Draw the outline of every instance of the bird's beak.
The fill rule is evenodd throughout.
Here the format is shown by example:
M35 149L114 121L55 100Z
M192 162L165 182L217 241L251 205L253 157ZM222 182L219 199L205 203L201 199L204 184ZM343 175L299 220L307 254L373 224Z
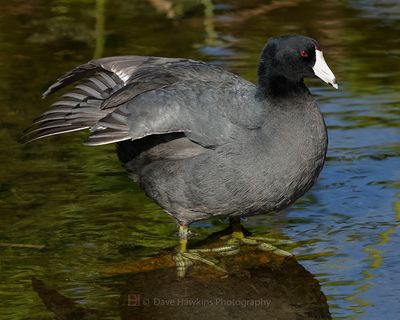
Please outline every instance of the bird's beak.
M323 54L321 50L316 49L315 51L316 55L316 61L312 69L313 69L315 75L325 82L331 85L335 88L338 89L338 85L337 83L334 75L327 64L323 56Z

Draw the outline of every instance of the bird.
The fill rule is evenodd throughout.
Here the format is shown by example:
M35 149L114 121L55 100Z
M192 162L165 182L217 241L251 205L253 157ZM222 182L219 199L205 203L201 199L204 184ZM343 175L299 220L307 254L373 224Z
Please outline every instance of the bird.
M304 78L318 78L337 89L336 79L326 62L319 42L312 38L300 35L284 35L269 39L261 51L257 70L257 80L255 84L219 66L191 59L142 56L119 56L94 59L73 69L62 76L43 93L44 98L67 86L73 85L72 89L63 95L25 131L24 139L28 142L50 136L88 129L90 133L84 142L88 147L116 143L118 157L132 180L178 224L179 245L175 259L180 275L184 275L188 267L196 260L214 264L203 259L200 252L188 248L189 224L198 221L213 218L229 218L233 227L232 239L246 241L240 223L240 218L267 213L277 213L290 205L307 192L315 182L324 165L328 145L327 128L317 102L304 83Z

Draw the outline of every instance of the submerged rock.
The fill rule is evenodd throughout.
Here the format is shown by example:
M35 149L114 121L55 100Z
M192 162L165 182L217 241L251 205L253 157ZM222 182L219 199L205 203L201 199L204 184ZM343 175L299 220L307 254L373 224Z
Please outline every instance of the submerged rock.
M224 267L229 273L223 273L203 263L194 264L183 279L178 278L171 252L162 254L156 257L145 259L129 265L120 265L108 270L113 273L128 272L129 275L121 295L120 306L122 319L252 319L331 319L327 302L318 282L311 273L298 263L294 257L283 257L270 253L257 250L252 246L242 245L239 253L233 256L218 257L207 253L207 257L218 260L218 266Z
M278 320L299 319L331 319L327 302L318 282L311 273L298 263L294 257L284 257L268 252L259 251L254 246L242 245L238 254L230 256L218 256L214 254L204 254L204 256L217 262L219 266L227 269L227 274L202 263L196 263L191 267L183 279L177 276L176 267L173 258L174 250L166 250L157 256L113 266L104 271L109 275L118 277L119 281L124 281L121 292L119 308L121 319L189 319L193 320L230 319L274 319ZM61 295L53 289L49 289L39 280L35 279L33 284L47 308L56 314L57 319L96 319L101 310L84 309L69 299ZM212 243L216 246L221 243Z

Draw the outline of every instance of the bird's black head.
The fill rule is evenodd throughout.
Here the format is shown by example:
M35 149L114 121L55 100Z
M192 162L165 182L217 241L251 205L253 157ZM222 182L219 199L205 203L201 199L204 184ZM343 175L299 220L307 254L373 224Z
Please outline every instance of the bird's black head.
M268 94L283 94L288 91L297 87L304 88L303 81L304 77L317 77L336 88L338 88L335 78L325 61L319 43L315 40L308 37L297 35L290 35L270 39L261 54L258 72L258 81L259 91Z

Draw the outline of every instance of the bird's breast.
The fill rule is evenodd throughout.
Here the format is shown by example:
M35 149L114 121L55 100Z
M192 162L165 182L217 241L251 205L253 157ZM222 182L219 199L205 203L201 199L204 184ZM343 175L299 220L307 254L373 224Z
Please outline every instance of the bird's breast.
M328 141L326 127L322 116L319 110L311 110L314 111L307 114L299 112L292 113L290 118L286 115L280 117L274 116L276 121L262 131L262 142L254 164L258 167L257 174L252 181L258 184L258 190L264 190L258 194L263 200L262 211L280 210L289 205L309 190L319 175L325 160Z

